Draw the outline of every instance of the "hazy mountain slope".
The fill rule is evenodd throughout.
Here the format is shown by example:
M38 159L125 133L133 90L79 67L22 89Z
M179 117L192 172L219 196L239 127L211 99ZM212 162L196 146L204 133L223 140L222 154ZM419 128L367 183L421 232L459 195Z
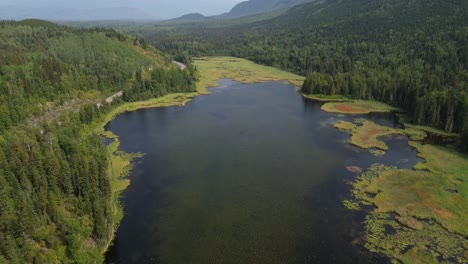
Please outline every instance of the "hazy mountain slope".
M265 0L250 0L239 3L228 12L223 14L212 16L207 16L197 13L188 14L174 19L164 20L161 24L195 23L200 22L208 22L212 21L215 23L220 23L224 25L244 24L268 19L276 16L292 7L302 3L309 2L315 0L271 0L273 1ZM237 21L237 19L241 19L247 17L246 21ZM222 21L227 19L227 22Z
M184 23L201 22L209 20L211 20L215 17L209 17L202 15L204 14L196 13L190 13L192 14L187 14L177 18L165 20L160 22L160 24L173 24Z
M229 12L224 15L227 17L240 17L257 14L280 10L287 9L299 4L311 1L313 0L249 0L240 3L233 7Z
M418 0L409 1L395 0L382 0L378 1L364 0L328 0L308 3L298 6L292 8L282 15L263 24L265 25L272 24L281 25L282 28L289 28L293 26L300 27L311 27L315 28L335 26L340 27L345 23L354 29L358 28L361 24L368 23L367 28L399 28L403 30L416 30L420 27L425 30L429 28L426 23L433 23L437 30L442 25L446 26L446 23L468 21L468 17L466 13L468 6L468 2L461 0L454 0L444 1L430 0L426 1Z

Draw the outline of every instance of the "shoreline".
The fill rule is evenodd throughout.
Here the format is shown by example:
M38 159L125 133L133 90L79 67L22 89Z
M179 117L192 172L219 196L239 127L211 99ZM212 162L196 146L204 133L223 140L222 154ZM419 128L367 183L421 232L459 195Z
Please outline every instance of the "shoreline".
M218 80L223 79L230 79L244 84L274 81L283 81L296 86L296 90L304 99L322 102L330 102L331 99L316 99L304 94L300 90L300 83L306 78L274 68L258 64L241 58L229 57L203 57L194 59L194 65L198 68L202 68L199 72L201 76L197 86L197 92L189 93L181 93L169 94L162 97L142 101L125 103L116 107L107 114L100 120L94 124L90 125L85 131L90 132L95 132L102 136L115 140L108 146L111 162L116 159L121 159L121 155L132 155L127 153L116 155L115 152L119 151L120 143L117 136L110 131L105 131L105 126L117 116L124 113L145 109L162 107L183 106L189 102L195 97L203 95L210 95L208 89L214 89L219 86ZM131 171L131 163L134 157L124 161L127 165L128 170L119 175L111 175L112 181L122 181L125 186L125 188L112 188L114 214L111 219L116 220L112 224L112 234L102 251L104 255L111 246L121 219L118 218L123 209L119 199L120 195L131 182L125 180ZM348 99L337 99L331 101L340 102L348 102L353 101ZM219 68L219 63L224 63L224 68L227 65L228 70Z
M131 112L143 109L177 106L183 106L201 93L176 93L166 95L162 97L142 101L126 103L118 106L112 110L96 123L91 125L87 132L96 133L103 137L114 140L106 148L108 152L109 163L108 174L111 185L112 198L111 199L113 213L110 217L112 222L109 226L109 236L105 244L101 250L103 257L107 253L113 242L119 225L123 216L123 207L120 200L120 195L130 184L130 179L127 178L133 169L133 161L143 156L141 153L127 153L119 150L120 146L119 138L109 130L105 130L106 125L119 115L127 112Z
M200 61L211 62L208 66L213 68L220 61L234 65L238 71L246 65L250 69L241 73L244 75L232 75L232 71L222 71L212 75L205 67L205 73L201 75L200 80L197 84L197 92L189 93L179 93L169 94L164 96L143 101L125 103L114 108L102 118L85 129L85 133L90 133L94 132L106 138L115 140L107 146L110 160L110 179L113 184L122 183L121 187L113 185L111 188L112 192L113 215L111 217L113 222L110 227L112 231L110 236L101 250L104 256L111 246L115 238L116 232L123 216L123 209L120 199L120 194L130 185L130 180L126 179L131 171L132 167L132 161L142 155L140 154L122 153L116 154L119 150L120 142L117 136L110 131L105 130L106 125L119 115L127 112L131 112L143 109L179 106L184 106L194 98L203 95L210 95L207 89L215 88L219 86L217 81L221 79L230 79L244 84L274 81L285 81L298 87L300 82L306 78L271 67L260 65L244 59L231 57L207 57L195 59L195 64L198 68ZM122 165L121 172L114 176L112 165L117 163Z
M296 83L291 82L291 79L285 78L270 79L258 73L254 77L252 74L256 71L251 69L251 72L242 72L241 76L232 73L220 71L214 75L208 71L204 71L197 86L197 92L189 93L170 94L162 97L137 102L127 103L118 106L112 110L94 125L91 131L97 132L101 135L114 140L108 147L112 166L117 159L119 164L126 164L119 175L110 175L114 181L121 182L120 188L112 185L112 201L114 210L112 217L112 233L102 250L104 256L114 241L117 229L123 216L123 209L120 199L120 195L130 183L130 179L126 178L132 170L132 161L136 158L141 156L141 154L115 153L119 151L119 144L118 137L110 131L105 131L105 126L117 116L123 113L135 111L142 109L163 107L180 106L184 106L194 98L201 95L209 95L208 88L217 88L217 80L224 79L230 79L242 83L253 83L275 81L285 81L298 87ZM417 132L420 134L420 129L414 127L408 126L407 130L402 128L401 133L406 133L409 139L408 144L417 150L419 156L422 156L426 163L418 165L425 168L434 166L434 159L426 156L429 151L423 151L423 147L412 138L411 134ZM352 103L358 101L364 105L382 105L382 103L372 101L356 100L337 98L330 100L303 94L298 88L297 91L303 98L324 103L331 103L335 104ZM215 62L220 59L226 63L236 63L229 61L235 59L239 65L247 61L242 59L229 57L213 57L211 62ZM381 182L388 180L384 173L379 173L373 181L368 183L376 184L380 183L379 186L383 186ZM383 252L379 252L389 257L403 260L403 253L397 256L394 252ZM439 147L431 144L427 144L427 148L434 148L440 150L436 152L443 156L445 147ZM417 175L426 171L416 167L412 170L407 170ZM394 112L395 108L385 105L388 110L383 112ZM410 215L396 224L407 220L411 222L413 219ZM356 114L348 112L331 112L337 114ZM351 196L357 199L353 202L361 203L359 199L353 195ZM210 62L209 58L204 58L203 63ZM365 114L372 112L381 112L383 111L367 111L369 112L357 114ZM379 239L388 239L386 235ZM401 120L400 121L406 128L406 124ZM373 213L370 213L368 217L372 217ZM351 192L360 192L357 189ZM376 204L383 203L380 200ZM258 65L261 68L266 66ZM378 221L372 219L368 221ZM373 248L371 251L379 249ZM215 64L210 66L217 67ZM196 61L194 65L198 66ZM412 144L418 144L413 147ZM322 107L322 111L326 112ZM425 227L427 223L423 223ZM416 254L417 252L410 251Z

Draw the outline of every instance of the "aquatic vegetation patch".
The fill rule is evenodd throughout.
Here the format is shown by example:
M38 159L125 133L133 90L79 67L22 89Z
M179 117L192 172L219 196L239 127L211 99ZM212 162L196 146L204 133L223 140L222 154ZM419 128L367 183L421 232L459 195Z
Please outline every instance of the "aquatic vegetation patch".
M349 172L356 173L362 173L363 169L362 171L362 168L355 166L347 166L346 168Z
M340 121L336 123L335 122L334 127L339 129L342 130L351 131L351 132L357 129L357 125L351 122L344 121Z
M400 134L404 133L401 130L379 125L367 120L363 119L358 119L353 123L345 121L340 121L333 126L336 128L350 132L352 136L351 137L350 143L356 146L364 149L368 149L375 148L379 150L384 151L388 149L388 146L384 142L379 140L378 137L391 135L394 134ZM374 153L381 156L385 153L379 152Z
M374 213L367 216L365 221L366 241L365 247L373 252L383 254L400 261L404 263L422 263L426 264L435 263L464 263L468 260L465 246L466 240L463 236L450 232L433 221L429 220L425 221L418 221L417 230L413 227L408 226L397 221L393 215L388 213Z
M336 128L350 132L352 136L349 143L362 148L366 148L370 145L380 145L380 150L386 150L383 146L384 142L378 143L376 134L383 133L406 134L412 141L408 144L418 151L418 156L425 160L415 165L413 170L401 169L380 164L374 164L366 171L358 176L352 184L352 197L343 201L344 207L350 210L370 210L364 223L365 227L366 239L365 247L373 252L385 255L396 261L406 263L468 263L468 190L468 157L450 148L421 143L429 132L418 127L410 127L403 131L391 128L385 128L365 120L355 120L354 123L342 121L335 124Z
M377 157L381 157L385 155L386 153L385 151L378 149L370 149L369 152L375 156Z
M449 263L464 263L468 262L467 244L468 228L466 224L468 217L468 157L452 149L414 142L409 143L419 151L419 156L425 159L426 163L418 165L425 170L403 170L379 164L373 165L353 182L352 198L343 202L344 206L351 210L360 210L364 204L376 206L366 218L365 225L367 243L365 245L370 251L382 254L405 263L439 263L445 261Z
M324 104L321 109L326 112L334 113L347 114L367 114L373 112L388 112L397 111L398 109L390 106L384 103L379 102L375 101L357 100L341 102L329 102Z
M361 206L360 205L357 201L353 200L344 200L343 203L344 207L348 209L349 210L361 210Z

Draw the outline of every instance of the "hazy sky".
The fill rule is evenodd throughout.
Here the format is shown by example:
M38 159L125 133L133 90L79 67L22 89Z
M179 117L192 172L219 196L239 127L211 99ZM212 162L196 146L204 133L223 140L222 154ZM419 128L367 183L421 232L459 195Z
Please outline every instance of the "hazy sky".
M0 6L40 7L62 7L85 8L127 7L137 8L144 11L153 17L158 18L167 18L174 17L189 13L201 13L205 15L213 15L227 12L236 4L243 0L132 0L51 0L0 0Z

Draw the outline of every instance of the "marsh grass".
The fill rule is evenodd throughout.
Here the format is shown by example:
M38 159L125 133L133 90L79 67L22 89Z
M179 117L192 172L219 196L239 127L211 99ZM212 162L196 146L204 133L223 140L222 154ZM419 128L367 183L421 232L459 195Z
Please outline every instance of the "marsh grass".
M425 159L426 163L418 165L425 170L403 170L382 165L375 164L367 171L359 176L353 184L353 201L348 200L343 203L348 209L359 210L361 204L371 204L376 207L367 218L365 222L367 241L366 246L369 250L387 255L404 263L439 263L440 259L457 263L466 263L468 259L466 245L468 245L468 228L466 224L468 217L468 157L449 148L411 142L411 146L417 149L421 158ZM392 234L386 232L385 226L390 226L396 231Z
M376 206L365 219L366 242L365 247L371 251L382 254L404 263L439 263L443 260L447 263L468 263L468 156L460 153L452 148L421 143L426 137L427 133L441 133L445 135L451 135L434 129L404 124L407 128L403 130L383 127L364 120L358 120L354 123L342 121L335 124L336 128L350 132L352 136L350 143L362 148L367 148L371 146L382 149L386 149L383 142L378 142L377 135L394 134L406 134L410 139L409 145L416 149L419 157L426 160L415 165L413 170L390 167L380 164L375 164L359 176L353 184L352 198L343 201L343 205L350 210L361 210L364 204ZM387 232L390 227L394 232ZM363 124L359 127L356 123Z
M231 79L243 83L250 83L272 81L279 81L284 80L291 84L301 87L305 78L305 77L290 73L271 67L260 65L247 60L233 57L205 57L201 58L197 58L194 63L200 73L199 83L197 85L197 91L202 94L208 94L207 88L218 86L217 80L222 79Z
M417 129L408 127L404 130L404 133L408 136L411 141L422 141L427 137L427 133L422 130Z
M421 126L408 123L405 123L404 126L408 129L418 130L427 133L425 134L429 133L447 137L454 137L454 138L458 137L458 134L448 132L434 128L425 126Z
M344 114L367 114L373 112L382 112L380 113L386 112L401 111L400 109L387 105L387 104L375 101L359 100L351 100L353 101L332 102L328 102L323 105L321 109L326 112Z
M375 148L381 151L379 152L373 151L374 154L381 156L386 153L380 152L387 150L388 146L382 141L377 138L394 134L400 134L404 133L401 130L379 125L367 120L360 119L354 121L354 123L349 122L345 121L340 121L333 126L336 128L350 132L352 136L350 142L351 144L364 149L368 149Z
M341 95L333 95L313 94L307 94L301 93L301 95L305 98L315 101L327 103L330 102L350 102L354 100L348 98L348 97Z
M438 263L466 263L467 259L466 249L463 245L467 239L457 234L450 232L432 220L423 221L413 220L418 222L417 230L413 227L408 226L405 222L401 223L392 214L386 213L379 213L373 212L367 216L365 222L366 238L367 242L365 246L371 251L389 256L394 260L398 260L391 263L406 263L410 264L417 263L425 264ZM391 233L387 232L390 228L393 232Z
M120 145L118 137L108 130L100 134L105 137L113 140L113 142L107 146L107 151L109 159L109 165L107 171L111 188L111 198L110 202L112 205L109 220L113 222L109 227L113 229L108 233L113 235L108 238L106 246L102 248L102 255L106 252L113 240L114 233L123 217L123 208L120 202L120 194L130 185L130 181L127 177L133 167L132 161L135 159L144 156L140 153L126 153L118 150Z

